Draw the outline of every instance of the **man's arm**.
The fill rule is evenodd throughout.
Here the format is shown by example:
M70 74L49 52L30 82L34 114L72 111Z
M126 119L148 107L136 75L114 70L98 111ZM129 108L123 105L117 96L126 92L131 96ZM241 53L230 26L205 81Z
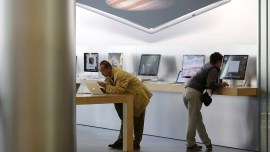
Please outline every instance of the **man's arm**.
M118 74L120 75L115 75L114 78L114 84L107 84L105 90L106 88L106 92L108 93L115 94L121 94L125 93L128 86L129 80L128 78L123 75Z
M218 73L217 69L214 68L208 71L207 79L207 83L206 88L210 89L214 89L220 87L224 87L229 86L228 83L224 82L220 83L217 82L218 78L219 80Z

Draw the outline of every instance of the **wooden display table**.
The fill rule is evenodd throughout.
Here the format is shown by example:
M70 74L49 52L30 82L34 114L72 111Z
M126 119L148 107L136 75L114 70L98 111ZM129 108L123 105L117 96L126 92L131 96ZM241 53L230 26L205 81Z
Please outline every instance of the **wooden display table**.
M215 90L215 94L223 95L236 96L257 96L257 88L253 87L229 87L231 86L223 88L222 88Z
M109 94L101 95L81 94L77 94L76 97L76 103L77 105L90 104L99 104L118 103L123 103L123 151L132 152L133 150L133 96L131 95L117 95Z
M185 87L185 85L183 84L173 84L162 82L144 82L144 84L149 90L154 91L170 92L183 92Z
M235 96L257 96L257 88L255 87L226 87L222 88L216 89L214 94L222 95ZM183 84L173 84L162 82L144 82L144 84L149 90L154 91L171 92L175 92L182 93L184 90L185 85Z

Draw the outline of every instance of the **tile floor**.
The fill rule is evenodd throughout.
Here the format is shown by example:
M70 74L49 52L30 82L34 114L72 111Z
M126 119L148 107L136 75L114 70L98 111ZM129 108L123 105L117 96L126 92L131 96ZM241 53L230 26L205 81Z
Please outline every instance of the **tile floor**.
M109 144L113 143L118 135L118 131L99 128L91 127L87 126L77 125L77 152L120 152L123 150L117 150L108 148L108 144ZM141 149L138 151L143 152L186 152L186 145L185 141L177 140L170 139L144 135L143 140L141 144ZM230 148L218 146L214 146L213 148L213 152L252 152L250 151ZM206 152L205 148L204 146L202 152Z

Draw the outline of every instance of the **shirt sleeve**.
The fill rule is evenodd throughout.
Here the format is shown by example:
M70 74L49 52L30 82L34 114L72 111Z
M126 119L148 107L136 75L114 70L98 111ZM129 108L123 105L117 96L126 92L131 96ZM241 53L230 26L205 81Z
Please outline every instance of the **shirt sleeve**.
M219 73L217 69L216 68L212 68L214 69L211 69L208 71L207 80L206 88L209 89L214 89L219 86L218 82L217 82L219 75Z
M121 94L125 93L129 83L128 79L122 74L115 74L114 77L114 82L109 84L108 83L106 87L106 91L107 93L116 94Z

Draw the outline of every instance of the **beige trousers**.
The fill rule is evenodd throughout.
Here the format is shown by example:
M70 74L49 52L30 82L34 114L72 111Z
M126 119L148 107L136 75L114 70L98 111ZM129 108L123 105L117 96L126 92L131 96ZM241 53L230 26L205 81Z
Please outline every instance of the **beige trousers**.
M211 144L211 140L209 138L207 133L203 122L202 117L200 110L201 110L202 104L200 97L201 97L201 92L198 91L192 88L188 88L190 87L186 88L183 94L183 98L184 102L185 105L188 110L188 125L186 138L187 142L187 146L189 147L193 146L196 142L195 138L196 134L196 129L198 133L201 140L205 145L209 145Z

